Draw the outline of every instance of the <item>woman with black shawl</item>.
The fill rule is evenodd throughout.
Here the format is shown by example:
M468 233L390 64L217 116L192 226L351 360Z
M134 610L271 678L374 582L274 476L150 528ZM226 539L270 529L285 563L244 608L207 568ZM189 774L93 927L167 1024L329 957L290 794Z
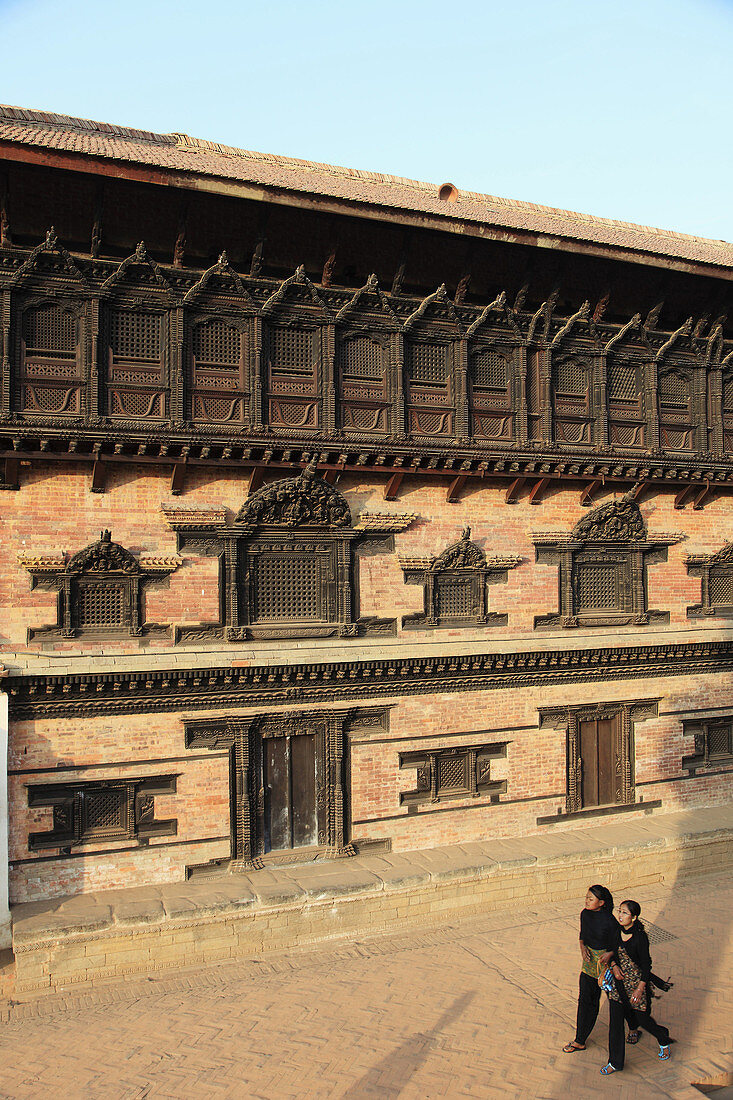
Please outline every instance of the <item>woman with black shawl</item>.
M579 941L582 960L582 968L579 980L579 992L575 1038L562 1048L564 1053L572 1053L586 1049L586 1041L596 1022L600 1001L599 977L603 970L602 962L603 956L615 951L619 941L620 928L613 915L613 899L609 890L604 886L596 884L588 888L585 900L585 907L581 912Z

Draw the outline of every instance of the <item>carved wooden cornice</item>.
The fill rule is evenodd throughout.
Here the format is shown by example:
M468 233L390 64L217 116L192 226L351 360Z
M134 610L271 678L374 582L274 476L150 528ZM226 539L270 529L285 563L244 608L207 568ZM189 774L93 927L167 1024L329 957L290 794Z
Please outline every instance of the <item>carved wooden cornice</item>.
M61 718L81 715L236 708L333 703L355 704L359 700L460 691L478 691L556 684L708 673L730 674L733 669L733 641L708 641L571 650L563 649L360 661L276 665L260 667L223 667L207 669L173 669L139 672L75 673L73 677L61 675L10 676L5 682L13 718Z

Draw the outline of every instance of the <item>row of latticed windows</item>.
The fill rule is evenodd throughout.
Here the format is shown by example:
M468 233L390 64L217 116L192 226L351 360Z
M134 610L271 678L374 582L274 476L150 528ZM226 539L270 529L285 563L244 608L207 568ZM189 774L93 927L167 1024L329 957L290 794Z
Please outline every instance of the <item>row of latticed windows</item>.
M527 367L526 406L529 439L542 439L549 396L557 438L568 443L594 443L598 413L608 414L611 444L646 446L651 367L627 358L610 357L606 373L606 410L598 410L593 363L576 355L553 355L550 395L544 394L538 356L530 355ZM12 397L13 411L29 414L77 415L82 411L81 322L76 313L55 303L31 307L22 312L16 377ZM167 314L135 309L109 309L102 322L103 368L107 415L143 419L165 419L170 413L165 366L169 335ZM187 420L247 423L249 415L251 331L225 318L206 318L188 325L184 336L188 401ZM264 326L262 353L263 414L270 423L290 427L320 427L320 365L323 353L321 329L273 322ZM387 411L397 389L393 342L389 335L337 331L335 361L343 428L376 431L396 430ZM422 338L403 341L404 379L410 433L449 435L454 432L456 345ZM510 348L470 343L467 365L473 434L494 439L516 437L517 357ZM695 397L694 371L675 365L655 373L662 444L672 449L704 447L707 424L696 424ZM718 405L726 449L733 444L733 370L723 375L721 397L703 392L700 410Z

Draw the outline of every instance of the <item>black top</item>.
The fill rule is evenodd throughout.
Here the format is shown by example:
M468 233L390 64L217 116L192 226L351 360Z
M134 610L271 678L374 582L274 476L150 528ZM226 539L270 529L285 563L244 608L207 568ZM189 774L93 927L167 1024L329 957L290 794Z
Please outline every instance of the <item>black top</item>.
M582 909L580 919L580 939L586 947L596 950L614 950L619 942L620 927L612 914L604 908L595 911Z
M641 979L649 987L651 976L651 961L648 934L635 922L630 939L626 940L619 938L620 945L624 948L630 959L634 962L641 972Z

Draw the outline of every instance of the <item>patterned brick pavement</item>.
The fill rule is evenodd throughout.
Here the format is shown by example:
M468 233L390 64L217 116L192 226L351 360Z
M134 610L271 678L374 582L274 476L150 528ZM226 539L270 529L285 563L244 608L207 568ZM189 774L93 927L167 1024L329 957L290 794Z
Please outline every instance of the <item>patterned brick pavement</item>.
M733 1031L730 1007L733 1002L733 883L728 875L651 888L641 900L647 917L672 937L652 945L656 970L674 975L676 988L658 1003L657 1015L678 1039L671 1063L658 1063L655 1043L647 1036L629 1052L625 1073L604 1080L597 1072L605 1060L605 1007L586 1053L566 1057L559 1049L573 1032L578 961L577 914L581 903L504 912L424 932L376 937L329 949L323 947L108 985L1 1006L0 1095L13 1098L80 1097L107 1100L196 1097L397 1099L483 1097L581 1098L702 1097L690 1084L733 1070Z

